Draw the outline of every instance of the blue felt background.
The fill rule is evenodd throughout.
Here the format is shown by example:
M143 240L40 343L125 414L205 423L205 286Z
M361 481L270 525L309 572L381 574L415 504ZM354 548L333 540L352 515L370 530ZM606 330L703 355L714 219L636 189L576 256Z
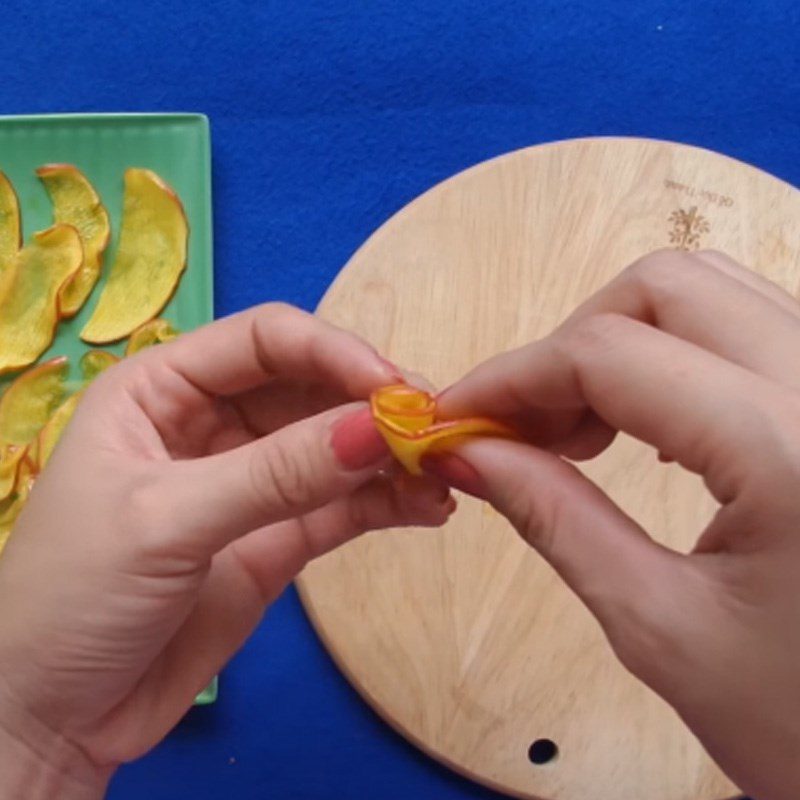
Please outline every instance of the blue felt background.
M352 251L386 218L432 184L468 166L506 151L547 140L595 134L629 134L679 140L726 152L800 185L800 5L794 0L667 2L663 0L498 2L392 1L144 0L3 0L0 16L0 113L120 110L194 110L211 117L214 161L217 314L225 314L268 298L279 298L312 309ZM110 794L115 800L185 798L494 798L418 754L374 718L332 666L305 619L293 590L276 604L253 639L224 673L218 705L196 710L154 753L120 772Z

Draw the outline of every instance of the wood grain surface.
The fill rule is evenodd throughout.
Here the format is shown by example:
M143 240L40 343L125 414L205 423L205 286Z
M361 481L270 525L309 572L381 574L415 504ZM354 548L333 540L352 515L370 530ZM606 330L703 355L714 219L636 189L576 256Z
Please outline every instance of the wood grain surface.
M305 607L330 653L359 692L387 722L433 757L477 781L518 797L552 800L717 800L738 794L669 707L619 666L595 621L540 557L521 542L504 519L486 505L462 496L459 509L443 531L393 531L369 535L311 564L297 581ZM702 149L639 139L585 139L534 147L484 163L435 187L402 210L371 237L346 266L321 303L319 315L363 335L390 358L444 387L483 359L546 334L579 303L643 253L661 247L719 248L796 294L800 277L800 191L751 167ZM689 549L716 508L699 480L673 465L660 464L651 449L622 437L609 451L582 468L658 540L681 551ZM558 755L543 765L529 760L529 745L544 738L557 744Z

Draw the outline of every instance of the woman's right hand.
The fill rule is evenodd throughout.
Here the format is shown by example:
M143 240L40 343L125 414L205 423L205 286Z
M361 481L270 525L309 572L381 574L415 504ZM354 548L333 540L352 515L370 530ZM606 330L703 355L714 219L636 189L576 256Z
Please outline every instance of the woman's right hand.
M763 800L796 800L800 795L800 389L800 306L791 296L721 254L662 251L643 258L584 304L549 337L484 363L442 395L438 404L443 416L479 414L510 419L524 431L529 443L477 439L460 446L457 456L428 463L429 468L455 485L489 500L550 563L595 614L620 659L631 671L670 702L729 776L745 791ZM651 444L662 456L701 476L721 507L690 555L682 555L662 547L565 459L591 458L610 444L618 430Z

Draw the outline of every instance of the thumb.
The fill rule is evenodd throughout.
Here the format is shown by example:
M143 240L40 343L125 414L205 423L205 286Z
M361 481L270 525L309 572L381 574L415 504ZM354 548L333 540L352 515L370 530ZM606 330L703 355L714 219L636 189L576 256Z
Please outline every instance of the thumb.
M519 442L487 438L467 440L455 452L430 456L423 462L425 470L453 486L488 501L507 518L525 540L547 560L601 622L610 638L624 614L640 620L646 609L659 607L664 592L671 592L671 576L678 555L656 543L604 493L575 467L556 455Z

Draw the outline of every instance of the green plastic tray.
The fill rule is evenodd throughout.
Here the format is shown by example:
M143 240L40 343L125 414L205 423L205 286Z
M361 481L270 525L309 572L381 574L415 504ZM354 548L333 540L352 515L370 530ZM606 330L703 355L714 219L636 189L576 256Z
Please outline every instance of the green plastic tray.
M184 332L211 321L213 317L213 269L210 142L208 119L202 114L79 114L75 115L0 116L0 168L12 182L20 202L24 235L26 242L33 232L52 225L52 207L44 187L33 171L45 163L72 163L82 170L97 190L110 215L112 226L111 242L105 254L103 275L107 272L115 257L121 214L124 170L128 167L144 167L154 170L176 190L183 203L190 226L188 265L175 294L162 315ZM74 366L89 346L80 341L79 334L97 302L103 282L102 278L80 313L74 319L60 323L54 343L40 360L66 354ZM198 698L198 703L211 703L217 698L217 679ZM125 342L103 348L121 354ZM0 393L12 377L0 378Z
M195 701L195 705L206 705L214 703L216 701L218 694L218 679L216 676L209 685L197 697Z

